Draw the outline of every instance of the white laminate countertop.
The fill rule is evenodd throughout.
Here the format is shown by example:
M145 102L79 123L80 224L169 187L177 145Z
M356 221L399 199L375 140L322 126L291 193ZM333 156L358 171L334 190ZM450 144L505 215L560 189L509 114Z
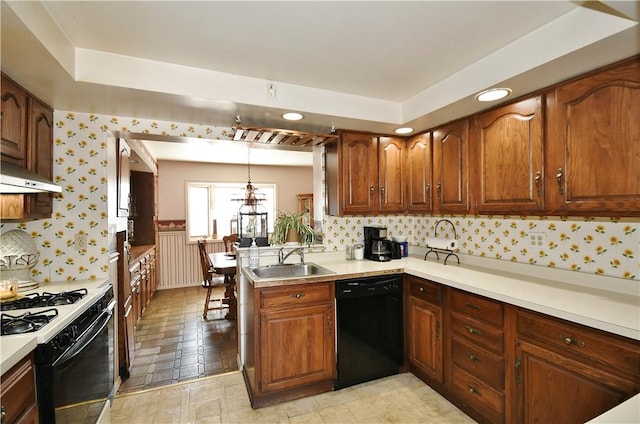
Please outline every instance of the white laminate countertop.
M343 252L317 253L305 254L306 261L316 263L336 273L328 277L334 279L353 278L377 273L402 272L535 311L640 341L640 282L577 272L478 257L459 255L461 264L457 264L455 257L450 257L444 266L443 254L438 261L432 254L424 261L424 251L415 247L409 257L387 262L376 262L368 260L345 260ZM278 279L264 279L253 281L247 269L242 268L243 275L257 287L279 285ZM261 264L274 263L271 257L261 258ZM319 281L318 276L307 281ZM288 282L301 282L297 279ZM240 257L244 253L239 249Z
M55 307L58 311L58 315L49 323L37 332L19 335L8 335L0 336L0 374L3 374L28 354L40 343L46 343L69 324L104 294L108 288L108 279L98 279L94 280L82 280L66 282L41 283L39 288L19 293L22 294L33 293L70 291L86 287L88 294L75 304ZM3 311L4 314L18 316L27 311ZM37 311L51 309L51 307L29 309L29 311Z

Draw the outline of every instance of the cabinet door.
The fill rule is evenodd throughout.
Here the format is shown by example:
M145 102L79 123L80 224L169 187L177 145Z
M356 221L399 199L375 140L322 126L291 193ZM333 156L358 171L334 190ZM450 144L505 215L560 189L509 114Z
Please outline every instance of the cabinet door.
M277 311L263 312L260 316L260 378L259 387L261 392L275 391L292 388L303 385L333 379L335 366L334 330L333 325L334 309L332 304L328 304Z
M546 175L547 193L550 210L554 212L575 212L621 213L625 215L640 215L640 173L637 168L640 161L640 95L640 60L636 59L563 85L551 92L547 100L549 129L549 137Z
M27 164L27 151L28 137L27 130L28 108L28 96L26 92L2 73L1 84L1 111L2 127L1 132L2 160L7 161L26 168Z
M367 134L345 133L342 140L341 153L341 185L342 189L341 198L343 206L343 212L347 214L366 214L375 213L378 209L379 194L377 185L378 179L378 164L375 137Z
M28 169L45 178L52 180L53 176L53 111L45 105L32 98L29 119L30 121L29 128ZM53 205L53 196L49 193L39 193L25 197L25 214L31 218L46 218L51 217Z
M470 210L468 181L469 177L469 129L468 120L464 119L437 129L433 131L434 175L434 180L436 187L434 211L456 213L466 212Z
M590 367L571 358L533 344L517 340L516 347L517 422L528 423L556 423L560 424L583 423L595 417L625 400L638 391L638 387L633 383L599 369Z
M442 311L441 307L427 303L411 296L409 303L409 311L408 315L409 323L409 358L412 364L427 375L430 378L439 383L443 383L443 367L442 348L443 344L441 335Z
M405 195L404 172L405 139L394 137L379 137L378 144L378 165L379 185L378 189L379 195L379 212L403 212L405 208Z
M542 98L538 96L499 108L482 114L476 117L471 133L472 140L470 149L473 163L475 186L475 206L478 212L506 212L540 211L544 208L542 179L543 169L543 131Z
M407 210L410 212L418 212L423 213L432 211L432 146L431 133L426 133L412 137L407 143L407 162L405 177L406 175L407 193Z

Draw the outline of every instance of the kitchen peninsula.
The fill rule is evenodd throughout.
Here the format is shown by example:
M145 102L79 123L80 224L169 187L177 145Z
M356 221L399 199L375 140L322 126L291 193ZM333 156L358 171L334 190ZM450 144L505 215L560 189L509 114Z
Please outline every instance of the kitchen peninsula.
M423 260L425 252L416 247L409 258L387 262L345 261L341 252L305 254L305 259L336 272L331 275L286 279L253 279L247 269L243 268L240 281L241 360L252 402L258 407L327 390L335 375L335 368L310 385L301 380L300 386L266 388L261 381L260 357L276 362L260 339L262 334L253 323L265 318L262 311L261 291L287 288L307 295L305 285L310 291L336 280L383 274L405 273L405 306L415 301L408 281L423 281L439 286L444 293L441 314L440 347L442 351L440 367L444 379L439 382L421 370L419 358L412 357L410 344L414 338L405 308L405 369L415 374L475 419L482 422L524 422L536 417L522 405L535 405L536 399L526 397L544 395L535 391L535 377L543 363L545 375L555 375L554 381L569 369L572 376L570 382L584 392L575 399L572 389L563 395L584 410L589 409L580 396L597 404L595 399L602 395L609 404L596 406L582 420L591 419L640 391L640 290L633 281L461 255L461 264L445 264L434 259ZM463 346L470 347L469 337L479 337L477 351L499 362L498 390L468 369L455 354ZM495 318L500 324L499 330L491 330L484 322L488 312L460 314L457 299L465 299L468 305L486 305L496 312ZM466 323L467 330L473 334L466 335L458 329L458 322ZM279 375L283 380L296 381L296 375ZM261 264L268 263L273 256L266 251ZM577 416L569 412L566 418L574 422ZM615 400L608 398L607 391L614 393ZM546 391L558 395L550 386ZM491 333L490 341L481 339ZM481 343L489 343L488 349Z

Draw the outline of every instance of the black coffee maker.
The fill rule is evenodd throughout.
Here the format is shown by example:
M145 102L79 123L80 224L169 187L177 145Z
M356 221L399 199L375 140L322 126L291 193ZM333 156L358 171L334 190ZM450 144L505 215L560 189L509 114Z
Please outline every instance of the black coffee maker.
M364 257L370 260L383 262L391 260L391 256L388 248L387 231L386 227L378 226L364 226Z

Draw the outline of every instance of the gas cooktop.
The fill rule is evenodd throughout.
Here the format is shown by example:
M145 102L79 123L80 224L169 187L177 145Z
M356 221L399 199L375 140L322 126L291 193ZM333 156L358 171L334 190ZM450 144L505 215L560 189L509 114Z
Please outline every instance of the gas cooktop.
M42 294L36 293L31 293L23 295L16 299L11 301L7 301L0 303L0 310L4 311L13 310L29 309L33 308L53 306L59 306L72 304L83 298L88 292L86 288L69 291L65 291L57 293L53 293L43 292Z
M32 293L21 295L16 299L0 303L0 310L5 311L16 311L16 313L2 313L0 316L1 325L0 330L0 335L11 335L29 333L38 331L58 316L58 310L54 308L43 310L34 310L32 309L56 306L72 305L87 295L88 291L84 288L68 291L64 291L56 293L45 292L41 293Z

